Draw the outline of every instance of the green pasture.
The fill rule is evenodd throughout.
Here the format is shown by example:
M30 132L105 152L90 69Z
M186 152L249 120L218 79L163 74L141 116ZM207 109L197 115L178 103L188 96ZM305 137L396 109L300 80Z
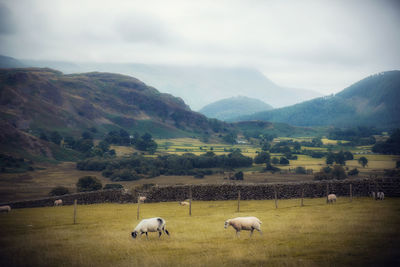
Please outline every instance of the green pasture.
M73 206L22 209L0 214L0 266L380 266L399 265L400 237L400 199L387 199L383 201L375 201L369 198L354 198L350 203L348 198L339 198L336 204L327 205L324 198L304 199L305 207L299 207L300 199L278 200L278 210L272 200L254 201L241 201L241 211L236 213L236 201L193 201L192 216L188 216L188 207L181 207L177 202L155 203L146 203L141 205L141 218L160 216L166 219L170 237L164 235L159 239L156 233L150 233L147 241L144 235L141 239L133 240L129 234L137 223L136 214L137 208L136 204L112 204L78 205L77 212L77 224L73 224ZM232 228L224 229L224 220L238 216L257 216L262 222L263 236L256 231L251 239L248 232L243 231L238 239Z

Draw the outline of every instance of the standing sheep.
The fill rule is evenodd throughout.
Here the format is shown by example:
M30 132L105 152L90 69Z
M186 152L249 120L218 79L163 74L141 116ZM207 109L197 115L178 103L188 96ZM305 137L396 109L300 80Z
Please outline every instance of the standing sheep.
M11 211L11 207L8 205L4 205L6 206L0 206L0 212L7 212L7 213Z
M54 201L54 206L62 206L63 204L63 203L62 199L59 199Z
M147 198L145 197L147 196L140 196L139 199L140 203L144 203Z
M154 218L144 219L136 226L134 230L131 234L132 238L136 238L140 232L141 235L145 233L146 235L147 240L148 238L148 232L158 232L159 234L159 238L162 234L162 231L168 235L169 237L169 233L166 227L166 222L163 218L157 217Z
M235 217L237 218L230 219L226 221L225 220L225 225L224 227L225 229L231 226L236 230L236 236L239 236L239 232L242 230L246 230L251 231L250 234L250 238L252 235L254 230L260 231L259 232L261 236L262 232L260 228L260 227L262 223L258 218L254 217Z
M335 194L329 194L328 197L328 203L334 203L335 202L336 203L337 198Z
M377 192L377 198L375 199L380 200L384 200L384 193L382 192Z
M185 201L183 201L179 203L181 206L187 206L191 204Z
M374 192L371 192L371 197L374 199L376 199L376 192L372 191Z

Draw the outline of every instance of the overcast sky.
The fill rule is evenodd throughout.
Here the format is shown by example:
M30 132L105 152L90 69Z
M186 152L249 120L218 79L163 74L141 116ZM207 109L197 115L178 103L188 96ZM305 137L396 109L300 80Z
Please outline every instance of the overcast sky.
M0 54L26 59L56 60L78 62L124 62L216 66L236 66L257 68L278 85L311 89L327 94L336 92L364 77L377 72L400 68L400 1L365 0L321 1L255 1L216 0L188 1L145 0L137 1L107 1L9 0L0 0Z

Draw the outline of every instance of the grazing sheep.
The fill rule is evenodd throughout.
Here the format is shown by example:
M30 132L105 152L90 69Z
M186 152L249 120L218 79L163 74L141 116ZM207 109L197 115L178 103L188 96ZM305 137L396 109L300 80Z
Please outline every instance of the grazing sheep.
M144 219L136 226L134 230L131 234L132 238L136 238L140 232L141 235L145 233L146 235L147 240L148 238L148 232L158 232L159 234L159 238L162 234L162 231L168 235L169 237L169 233L166 228L166 221L163 219L159 217L155 217L155 218Z
M143 202L147 199L146 196L140 196L139 199L140 203L145 203Z
M181 206L186 206L190 205L190 203L185 201L183 201L179 203Z
M0 206L0 212L7 212L7 213L11 211L11 207L8 205L4 205L6 206Z
M384 200L384 193L382 192L377 192L377 200Z
M224 227L225 229L231 226L236 230L236 236L239 236L239 232L242 230L247 230L251 231L250 234L250 238L252 235L254 230L260 231L259 232L261 236L262 233L260 227L262 223L258 218L254 217L235 217L237 218L230 219L226 221L225 220L225 225Z
M59 199L54 201L54 206L59 206L63 205L63 203L62 199Z
M335 194L329 194L328 197L328 203L332 203L335 202L336 203L337 198Z

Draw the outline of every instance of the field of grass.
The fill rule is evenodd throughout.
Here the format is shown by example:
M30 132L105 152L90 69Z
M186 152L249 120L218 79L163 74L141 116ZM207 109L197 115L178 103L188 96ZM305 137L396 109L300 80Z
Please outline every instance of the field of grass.
M336 204L326 206L324 197L317 199L305 199L305 207L299 207L299 199L283 200L278 201L279 208L275 210L274 201L241 201L241 212L236 212L236 201L193 201L192 216L188 217L188 207L182 207L173 202L161 203L146 203L141 205L141 218L160 216L166 219L170 237L163 235L159 240L156 233L150 233L147 241L144 235L141 239L133 240L129 234L136 224L136 204L112 204L78 205L77 214L77 224L73 224L73 206L68 206L12 210L10 214L0 213L0 266L265 266L395 266L400 264L400 199L387 199L383 201L376 201L366 198L356 198L350 203L347 198L339 198ZM224 221L229 218L249 215L258 217L262 222L263 236L256 231L251 239L248 232L242 232L240 238L236 238L233 228L223 229Z

